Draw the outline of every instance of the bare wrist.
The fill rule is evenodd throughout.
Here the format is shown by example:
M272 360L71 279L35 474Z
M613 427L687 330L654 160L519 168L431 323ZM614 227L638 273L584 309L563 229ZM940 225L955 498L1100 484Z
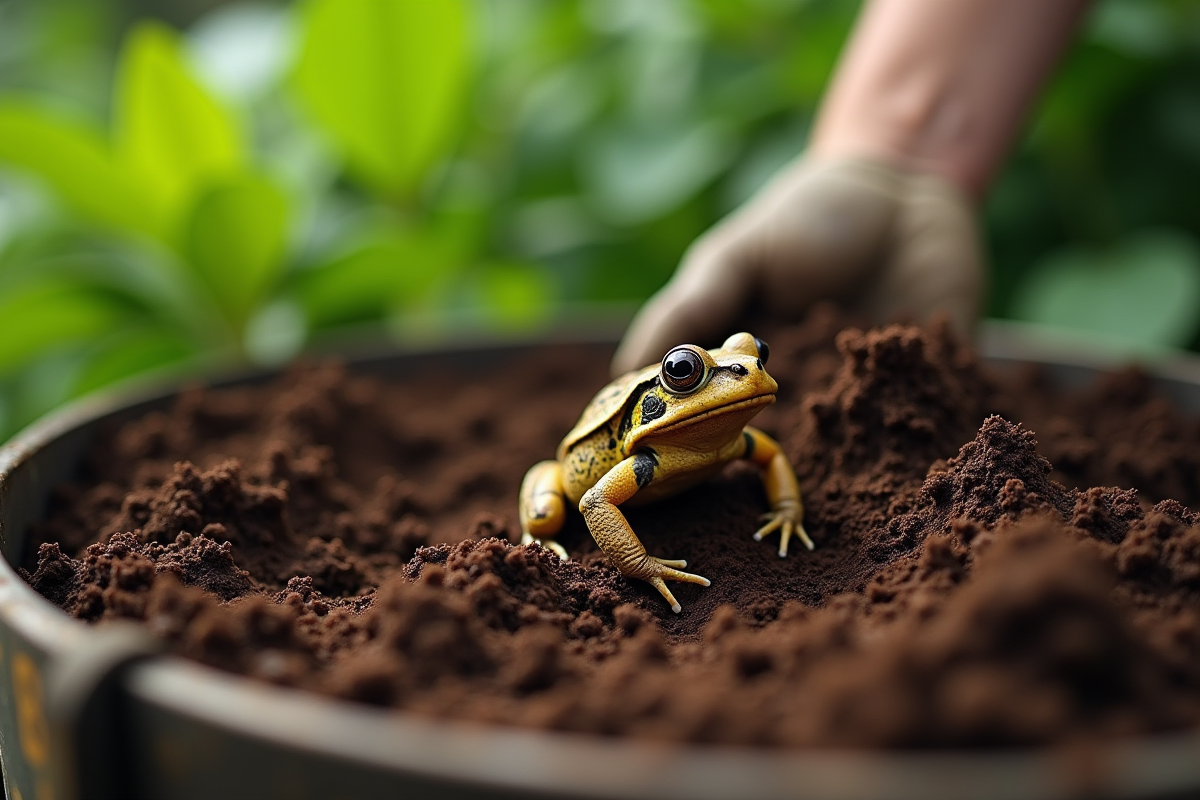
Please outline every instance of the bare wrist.
M1063 48L1088 0L870 0L861 16L824 101L810 147L812 153L824 158L877 160L940 176L972 198L980 198L1020 125L1027 107Z

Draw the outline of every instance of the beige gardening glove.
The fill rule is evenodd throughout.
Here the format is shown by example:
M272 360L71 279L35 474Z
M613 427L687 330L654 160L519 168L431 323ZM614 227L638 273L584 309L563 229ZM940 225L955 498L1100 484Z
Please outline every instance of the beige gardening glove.
M968 199L943 179L875 162L803 158L785 169L751 201L697 240L670 281L640 309L614 357L613 370L616 375L657 361L670 347L683 342L703 343L721 338L755 299L776 314L797 316L819 299L835 299L881 322L896 318L923 319L943 312L962 333L969 333L979 312L985 277L984 261L974 209Z
M1089 0L866 0L823 99L803 158L784 170L763 192L696 242L669 283L638 313L615 357L613 367L617 374L658 360L673 344L719 342L755 299L779 314L797 315L819 298L837 299L881 321L899 316L922 320L943 311L964 334L971 328L979 309L985 272L974 210L1019 128L1025 113L1077 26Z

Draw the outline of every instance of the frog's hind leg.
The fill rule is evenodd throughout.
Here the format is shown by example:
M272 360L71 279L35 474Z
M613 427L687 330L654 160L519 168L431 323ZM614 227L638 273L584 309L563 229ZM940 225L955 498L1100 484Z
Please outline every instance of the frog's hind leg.
M569 557L564 548L552 539L561 529L565 521L566 511L561 465L557 461L547 460L535 464L527 473L522 483L519 495L519 518L522 531L522 544L536 542L552 550L565 560Z

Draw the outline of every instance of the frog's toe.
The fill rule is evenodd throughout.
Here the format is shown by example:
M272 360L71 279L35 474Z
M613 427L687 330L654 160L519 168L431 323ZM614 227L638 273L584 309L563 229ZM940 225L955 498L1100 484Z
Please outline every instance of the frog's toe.
M648 579L648 582L658 590L662 596L670 606L672 611L677 614L680 613L682 608L662 578L656 577Z
M796 529L795 533L805 546L807 550L812 551L816 548L814 543L807 533L802 523L796 523Z
M807 549L811 552L814 548L814 544L808 536L801 523L789 520L785 522L781 529L781 534L780 545L778 555L782 558L787 556L789 541L793 535L800 539Z
M682 608L666 584L664 578L697 584L706 587L711 585L709 580L697 575L677 571L667 568L662 575L647 579L649 583L657 589L670 606L674 613L679 614Z
M554 552L564 561L569 560L569 556L566 550L556 541L539 539L528 533L524 533L521 540L521 545L527 545L532 543L536 543Z
M762 541L766 536L779 529L781 533L779 553L780 557L785 557L787 549L787 542L790 535L790 524L785 519L771 515L764 515L769 518L767 524L758 529L753 536L754 541Z
M707 578L692 573L684 572L667 565L672 562L666 562L656 559L654 560L663 565L659 571L657 577L663 579L697 584L706 587L712 584Z
M761 541L776 530L780 530L780 543L778 553L779 557L786 557L790 540L794 536L800 539L805 546L810 551L814 549L814 544L808 535L800 521L792 518L791 515L775 512L770 512L761 516L759 520L767 520L767 524L761 527L753 536L754 541Z
M686 562L682 560L661 559L654 557L650 557L651 562L657 566L657 574L644 579L658 590L671 607L673 612L680 613L681 606L666 585L665 580L671 580L696 584L707 587L711 585L710 581L702 576L682 571L675 567L680 566L686 566Z

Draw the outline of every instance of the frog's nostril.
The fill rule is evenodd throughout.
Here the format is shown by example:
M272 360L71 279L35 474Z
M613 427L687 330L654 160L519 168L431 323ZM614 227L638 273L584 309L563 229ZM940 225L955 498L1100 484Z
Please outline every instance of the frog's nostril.
M744 376L748 374L748 370L743 365L739 364L735 364L730 367L730 371L739 377Z
M757 359L756 362L757 367L760 371L764 371L763 363L761 359Z

